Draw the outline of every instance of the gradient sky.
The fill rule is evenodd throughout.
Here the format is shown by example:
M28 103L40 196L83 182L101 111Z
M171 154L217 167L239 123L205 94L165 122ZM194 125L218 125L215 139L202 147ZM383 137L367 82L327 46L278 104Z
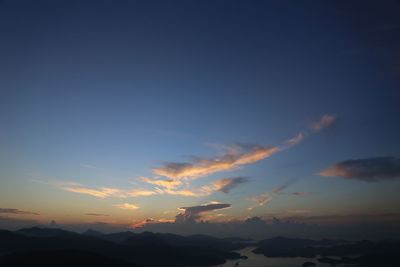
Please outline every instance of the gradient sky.
M96 221L115 223L134 223L150 218L157 220L174 220L177 213L184 215L192 210L178 208L220 203L231 204L229 208L202 214L203 218L214 220L243 219L252 216L334 216L365 214L379 215L400 212L400 119L400 5L397 1L44 1L0 0L0 217L35 220L44 223L54 220L65 223L82 223ZM164 186L153 184L159 180L166 181Z

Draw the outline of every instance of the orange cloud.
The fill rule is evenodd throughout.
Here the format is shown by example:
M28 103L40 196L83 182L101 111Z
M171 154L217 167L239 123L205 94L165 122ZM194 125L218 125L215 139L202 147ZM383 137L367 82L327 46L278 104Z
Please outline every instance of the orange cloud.
M64 190L70 192L85 194L101 198L104 198L112 196L120 193L120 191L119 189L111 188L107 188L103 187L98 189L93 189L85 187L80 187L74 186L76 187L63 187Z
M140 207L134 204L126 203L122 203L124 204L117 204L113 206L117 207L121 209L128 210L135 210L140 208Z
M162 194L163 193L173 195L188 196L195 197L199 197L208 195L208 194L198 190L198 191L186 189L179 190L165 189L160 189L160 191L158 191Z
M141 180L147 183L163 187L170 189L174 189L178 187L182 184L182 182L178 180L174 180L170 179L166 180L159 180L145 177L141 177Z
M228 171L244 165L251 164L266 158L280 151L280 148L272 146L264 147L257 145L250 147L248 146L238 145L222 156L210 159L196 159L194 163L167 163L165 166L153 169L153 172L157 175L167 177L173 180L187 179L191 179L200 177L223 171Z
M156 219L150 218L148 219L134 223L132 226L134 229L141 228L145 226L150 224L167 223L171 223L175 222L175 220L169 219Z
M141 189L137 189L127 190L115 188L101 187L97 189L90 188L79 185L76 185L72 186L62 186L61 188L66 191L71 192L89 195L96 197L103 198L111 197L122 198L132 197L145 196L150 196L156 194L156 192L154 191Z

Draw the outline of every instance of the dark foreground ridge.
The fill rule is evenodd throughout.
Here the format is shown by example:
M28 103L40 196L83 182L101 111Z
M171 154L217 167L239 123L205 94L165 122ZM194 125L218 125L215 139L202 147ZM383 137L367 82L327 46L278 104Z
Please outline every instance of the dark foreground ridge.
M238 259L242 256L234 251L245 247L249 240L237 238L219 238L203 235L182 236L173 234L165 234L146 232L142 233L124 232L109 234L89 230L81 234L60 229L32 227L15 231L0 230L0 266L120 266L133 267L140 266L144 267L163 266L218 266L224 263L229 259ZM368 267L376 266L385 267L400 267L400 241L389 240L376 242L369 241L349 242L341 240L318 240L277 237L257 242L257 248L252 252L270 257L303 257L310 258L301 266L308 267L315 266L317 262L337 266Z
M20 230L13 232L0 229L0 266L132 266L205 266L222 264L228 259L240 259L240 254L231 251L245 247L236 239L221 239L208 236L196 235L186 237L170 234L158 234L147 232L137 234L130 232L124 232L112 234L104 234L90 230L82 234L66 231L59 229L34 227Z

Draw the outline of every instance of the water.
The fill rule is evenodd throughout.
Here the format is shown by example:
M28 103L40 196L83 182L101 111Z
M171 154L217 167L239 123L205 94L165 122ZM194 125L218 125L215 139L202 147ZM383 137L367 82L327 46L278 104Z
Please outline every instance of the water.
M331 267L331 265L317 262L316 258L305 258L301 257L289 258L272 258L266 257L261 254L255 254L251 251L256 247L248 247L237 251L237 252L249 258L245 260L244 259L236 260L228 260L225 264L216 266L217 267L235 267L236 262L239 262L239 267L301 267L304 262L308 261L316 263L316 267ZM338 267L342 265L336 265Z

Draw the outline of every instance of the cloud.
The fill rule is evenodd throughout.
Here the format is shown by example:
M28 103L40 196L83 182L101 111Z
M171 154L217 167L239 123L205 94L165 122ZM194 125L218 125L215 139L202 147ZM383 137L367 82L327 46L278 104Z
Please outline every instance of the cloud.
M113 205L116 207L120 209L129 210L135 210L140 208L140 207L134 204L126 203L121 203L123 204L119 204Z
M310 194L308 192L304 192L296 191L297 192L293 192L290 194L297 196L302 196Z
M89 164L81 164L80 166L84 168L92 169L96 169L97 167L95 165Z
M221 179L216 181L210 185L206 185L198 189L183 189L184 185L189 186L190 180L206 176L223 171L230 171L246 165L255 163L271 156L274 154L298 144L302 142L309 133L307 131L299 133L279 146L263 146L256 144L245 144L241 143L231 146L211 144L215 147L223 151L222 155L210 158L193 157L192 162L166 162L163 166L151 169L156 177L152 178L144 177L139 178L144 182L157 186L156 191L161 194L166 194L198 197L199 196L206 196L217 191L227 193L239 184L246 182L246 178L231 178ZM313 123L313 128L317 130L327 127L333 123L336 119L334 115L324 114L318 122Z
M0 208L0 214L11 214L28 215L41 215L38 213L27 211L23 211L18 209L10 208Z
M324 114L318 121L312 123L311 128L316 131L319 131L332 125L336 122L337 119L335 115L328 114Z
M176 216L175 222L179 223L184 222L194 222L198 221L201 217L201 214L207 212L211 212L211 211L223 209L231 207L231 204L215 203L211 203L213 204L199 205L200 206L185 207L179 208L185 211L184 212L177 215Z
M230 191L231 190L241 184L248 182L248 178L246 177L236 177L234 178L226 178L215 181L215 183L214 183L218 189L217 190L224 193L229 193Z
M202 191L205 192L212 193L218 191L225 193L229 193L232 189L240 185L241 184L248 182L248 178L246 177L235 177L233 178L226 178L217 180L210 185L202 187Z
M161 194L177 195L182 196L199 197L209 195L208 193L200 190L180 189L182 190L164 189L158 189L158 191L157 192Z
M251 200L255 202L255 204L249 207L248 206L248 210L253 210L254 208L263 206L271 202L273 198L271 194L269 193L265 193L251 198Z
M103 187L97 188L99 189L89 188L75 183L72 185L65 185L67 186L62 185L61 188L66 191L71 192L89 195L96 197L103 198L111 197L120 198L134 197L145 196L149 196L157 194L155 191L142 189L132 189L128 190L115 188Z
M149 218L135 223L131 226L135 229L138 229L151 224L156 224L171 223L175 222L175 220L167 219L158 219L158 220L151 218Z
M390 157L375 157L373 158L369 158L350 160L343 161L335 164L329 167L325 170L319 173L321 176L336 177L341 177L347 179L361 180L368 182L376 182L386 180L400 179L400 158Z
M114 196L120 193L120 189L102 187L98 189L86 188L88 187L73 186L75 187L63 187L63 188L65 191L77 193L89 195L101 198L105 198L107 197Z
M246 145L238 144L230 149L230 150L221 156L209 159L195 158L194 163L166 163L163 167L155 168L152 171L157 175L162 176L174 180L187 179L191 179L209 175L214 173L236 169L238 167L254 163L266 158L280 151L280 148L272 146L266 147L258 145Z
M275 194L281 194L291 183L292 182L287 182L289 183L286 183L272 190L272 193Z
M275 188L269 193L264 193L253 197L249 199L256 203L249 207L248 206L248 210L252 210L255 208L264 206L270 203L275 196L278 195L282 194L285 189L294 182L293 181L289 182L288 182L280 186Z
M145 177L141 177L141 180L147 183L163 187L170 189L174 189L178 187L182 184L182 182L178 180L167 179L167 180L158 179L154 179Z
M93 213L87 213L84 215L92 216L101 217L110 216L107 214Z
M301 132L297 134L297 135L290 139L285 142L285 144L288 148L289 147L296 145L300 143L304 140L305 136L305 134Z
M233 178L226 178L217 180L208 185L203 186L199 188L193 189L179 189L171 188L173 189L167 188L162 189L160 188L156 188L156 192L159 194L164 194L184 196L195 197L202 197L210 195L217 191L225 193L229 193L232 189L244 183L248 182L248 177L235 177Z

